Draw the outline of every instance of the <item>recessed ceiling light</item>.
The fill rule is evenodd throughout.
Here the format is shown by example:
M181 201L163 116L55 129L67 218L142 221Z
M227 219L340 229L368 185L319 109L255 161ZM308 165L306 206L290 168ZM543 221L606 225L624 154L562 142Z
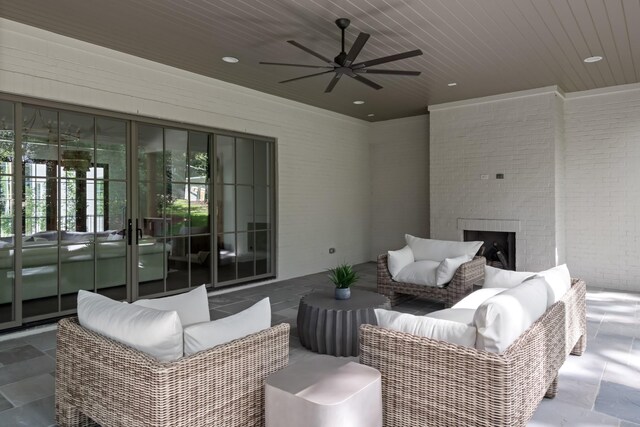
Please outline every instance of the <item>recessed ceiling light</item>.
M365 102L361 100L355 100L357 101L353 101L353 104L360 105L364 104Z
M452 87L457 86L457 83L456 82L452 82L447 84L449 85L447 86Z
M374 117L375 115L376 114L371 113L366 116L370 117Z
M592 63L597 62L602 60L604 58L601 56L592 56L584 59L584 62L587 63Z
M224 56L226 57L222 57L222 59L224 62L231 63L238 63L239 61L239 59L235 57L229 56Z

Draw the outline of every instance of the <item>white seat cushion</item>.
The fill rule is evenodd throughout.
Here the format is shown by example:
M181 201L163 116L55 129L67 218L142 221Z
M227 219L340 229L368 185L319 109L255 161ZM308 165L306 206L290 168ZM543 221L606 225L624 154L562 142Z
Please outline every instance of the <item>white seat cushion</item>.
M236 314L221 319L203 323L195 324L184 329L184 352L185 356L223 344L269 328L271 325L271 309L268 296L248 308Z
M165 311L176 311L181 321L183 328L197 323L210 322L210 314L206 286L202 285L197 288L189 292L167 297L152 299L146 299L138 300L132 304Z
M391 275L394 280L397 274L405 267L410 264L414 262L414 257L411 249L408 245L403 248L399 250L395 251L388 251L388 268Z
M427 317L423 316L415 316L410 314L381 309L375 309L378 326L418 336L425 337L448 342L468 347L473 347L476 340L476 328L460 322Z
M440 319L462 323L468 325L473 325L475 309L456 308L449 308L425 314L425 317Z
M520 284L529 278L534 276L537 273L529 272L520 272L501 269L485 265L485 274L483 288L511 288Z
M135 305L118 302L101 295L81 290L78 293L78 317L80 325L86 328L143 352L161 361L173 361L183 356L183 330L177 311L162 311Z
M479 306L474 315L474 323L477 329L476 348L496 353L502 353L533 323L547 310L547 286L545 280L541 278L532 278L513 288L504 291L488 299Z
M480 289L471 293L461 300L452 306L451 308L470 309L476 310L481 304L490 298L506 290L506 288L490 288L486 289Z
M441 287L450 282L455 274L456 270L463 264L467 262L471 259L468 255L463 255L453 258L447 258L442 261L439 265L436 272L436 286Z
M405 237L407 244L410 246L416 261L425 260L432 260L440 262L447 258L455 258L464 255L468 255L470 260L477 252L484 242L477 241L466 242L425 239L406 234Z
M421 261L417 261L410 264L403 268L396 276L394 280L398 282L416 284L436 287L436 272L440 263L436 261L426 260Z
M548 306L550 306L561 299L564 294L571 288L571 279L569 271L565 263L564 264L545 271L541 272L536 275L544 278L547 284L548 298Z

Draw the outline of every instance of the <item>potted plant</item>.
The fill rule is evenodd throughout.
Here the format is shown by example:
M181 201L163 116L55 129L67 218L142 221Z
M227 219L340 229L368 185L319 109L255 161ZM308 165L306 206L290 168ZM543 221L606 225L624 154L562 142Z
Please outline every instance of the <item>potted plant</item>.
M350 286L356 282L359 278L357 274L349 264L343 263L334 268L329 269L329 274L328 276L335 286L335 299L340 300L346 300L351 297Z

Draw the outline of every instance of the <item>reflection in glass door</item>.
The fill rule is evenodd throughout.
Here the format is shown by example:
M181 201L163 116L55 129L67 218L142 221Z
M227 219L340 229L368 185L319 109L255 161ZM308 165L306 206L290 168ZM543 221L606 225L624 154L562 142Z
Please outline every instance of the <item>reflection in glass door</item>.
M15 155L14 104L9 102L0 101L0 226L0 325L9 324L16 321L14 284L15 278L14 236L15 232L14 218L15 214Z
M144 125L139 125L137 134L138 182L138 214L136 230L137 254L137 290L139 297L177 291L196 286L212 283L211 272L211 242L209 206L209 135L205 133Z
M273 144L267 141L216 135L216 159L215 166L217 254L216 286L237 283L251 279L267 277L273 274L273 217L272 154Z
M22 319L26 321L49 317L56 313L65 313L75 309L78 290L83 289L101 293L117 299L127 299L127 249L122 232L126 215L126 158L127 122L85 114L25 106L22 110L23 125L22 142L22 236L20 257L21 263Z

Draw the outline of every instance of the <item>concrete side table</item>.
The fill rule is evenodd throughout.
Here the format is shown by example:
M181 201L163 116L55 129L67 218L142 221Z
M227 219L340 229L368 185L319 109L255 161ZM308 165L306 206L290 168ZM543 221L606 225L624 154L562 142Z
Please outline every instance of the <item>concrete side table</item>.
M382 427L381 375L376 369L363 365L334 358L317 356L313 359L300 361L271 375L266 379L265 392L265 422L267 427Z
M302 345L312 351L323 354L328 354L336 356L357 356L359 352L359 328L361 324L377 324L374 308L390 308L389 298L373 292L352 289L350 300L336 300L334 296L334 289L327 287L327 289L316 291L302 297L300 301L297 320L298 335Z

